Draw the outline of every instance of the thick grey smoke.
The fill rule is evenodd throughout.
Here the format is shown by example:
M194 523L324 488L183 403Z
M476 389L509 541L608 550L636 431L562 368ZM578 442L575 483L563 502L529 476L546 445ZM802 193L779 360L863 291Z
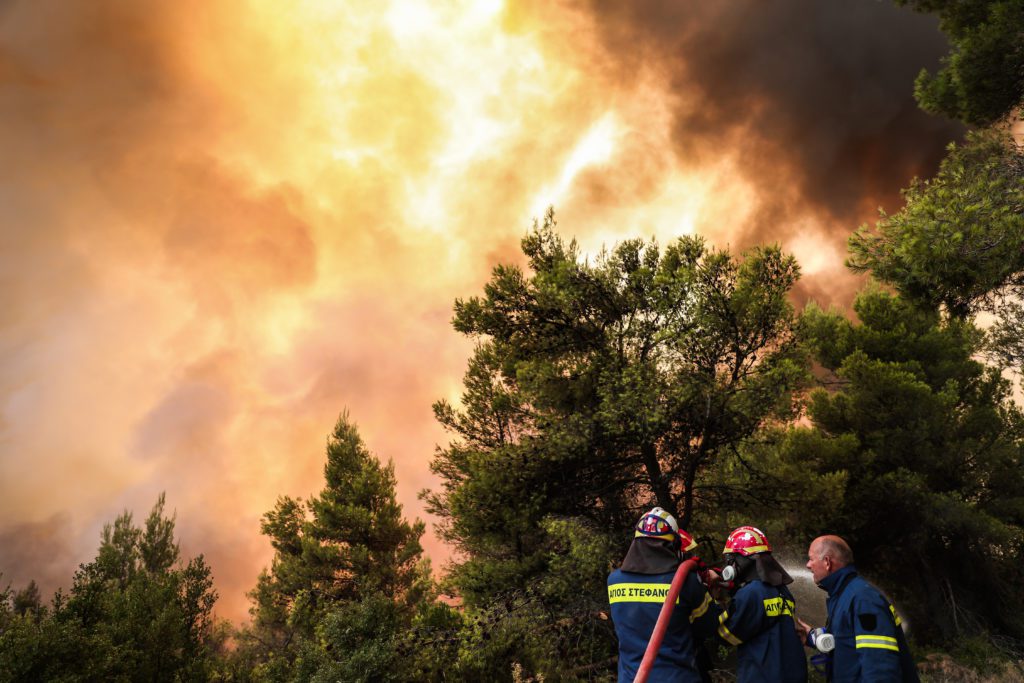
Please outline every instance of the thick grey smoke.
M898 206L898 191L915 175L931 175L947 143L961 134L961 127L920 112L912 96L913 79L922 67L934 68L948 48L935 19L876 0L731 0L724 2L680 2L657 0L624 3L595 0L589 3L609 52L622 58L618 63L628 75L633 60L655 60L669 73L680 98L676 110L675 135L679 156L701 160L724 149L740 151L746 173L759 184L763 197L777 197L750 227L750 240L777 239L788 204L803 210L808 201L835 219L835 230L848 233L867 208Z

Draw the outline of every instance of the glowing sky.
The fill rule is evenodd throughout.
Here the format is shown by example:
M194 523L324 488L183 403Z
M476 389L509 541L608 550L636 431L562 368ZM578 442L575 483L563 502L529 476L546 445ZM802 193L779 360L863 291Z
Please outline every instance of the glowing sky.
M244 618L245 596L271 555L258 523L280 494L307 496L321 487L325 436L347 407L373 453L393 461L407 514L423 516L416 492L433 483L426 464L445 436L432 419L431 403L456 398L470 345L449 327L453 300L480 292L494 264L519 260L518 240L549 203L555 205L561 229L590 253L623 238L701 234L722 247L777 240L798 256L806 273L797 297L847 304L858 282L841 269L846 235L883 205L893 208L912 175L930 173L957 129L917 112L910 96L914 74L945 51L932 21L872 0L685 1L488 0L0 0L0 524L0 572L17 587L35 577L47 591L68 582L76 564L92 558L101 526L127 507L141 517L164 490L187 557L202 552L213 565L225 617ZM447 551L429 536L427 552L443 562Z

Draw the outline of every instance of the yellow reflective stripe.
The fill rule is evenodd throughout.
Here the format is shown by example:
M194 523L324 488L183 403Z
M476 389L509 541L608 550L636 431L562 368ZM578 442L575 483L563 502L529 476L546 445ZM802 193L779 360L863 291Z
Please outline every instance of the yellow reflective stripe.
M896 626L899 627L901 624L901 619L897 613L893 604L890 603L889 605L890 613L891 611Z
M693 610L689 616L689 620L691 623L705 614L709 608L712 601L710 595L705 592L702 604Z
M625 583L608 586L609 602L612 604L620 602L664 603L670 588L670 584ZM679 602L677 596L676 605Z
M769 552L769 547L766 545L760 545L748 547L743 549L744 554L753 554L763 552Z
M725 622L728 618L728 611L723 611L719 617L718 635L724 640L729 643L737 646L742 644L742 641L737 637L725 626Z
M856 638L856 649L869 648L884 649L898 652L899 648L896 638L886 636L866 635L858 635Z
M787 615L792 616L795 609L795 602L789 600L785 600L781 597L776 597L763 600L766 615L770 617L774 617L782 615Z
M635 530L634 538L649 538L673 541L679 536L670 532L661 534L651 533L644 533L639 530Z

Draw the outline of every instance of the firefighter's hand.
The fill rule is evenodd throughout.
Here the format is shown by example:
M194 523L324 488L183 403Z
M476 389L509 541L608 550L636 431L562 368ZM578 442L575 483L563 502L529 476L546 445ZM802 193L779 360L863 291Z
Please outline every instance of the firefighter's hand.
M717 602L722 602L725 598L727 592L722 583L720 575L712 569L708 569L707 582L709 592L714 600Z
M796 632L801 642L802 643L806 644L811 627L806 623L797 617L793 619Z

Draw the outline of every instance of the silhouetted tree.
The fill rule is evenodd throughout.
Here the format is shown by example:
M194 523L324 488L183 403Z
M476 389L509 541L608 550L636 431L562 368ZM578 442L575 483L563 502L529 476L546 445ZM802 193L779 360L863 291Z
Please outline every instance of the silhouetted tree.
M77 570L68 596L58 592L48 610L41 607L33 584L14 597L15 619L0 632L0 680L21 681L54 680L201 681L214 677L226 632L214 622L212 611L216 597L209 568L200 555L181 566L178 547L174 540L174 518L164 516L165 497L162 493L142 528L136 527L128 510L104 527L97 558Z
M952 52L943 59L943 68L934 75L923 70L917 79L915 94L920 105L924 110L975 125L987 125L1019 112L1024 96L1024 0L896 0L897 4L908 5L919 11L929 12L938 16L941 28L951 42Z
M906 206L893 216L883 215L875 228L862 227L850 240L850 265L858 271L869 271L878 279L892 285L911 302L930 308L940 308L954 318L967 319L981 312L993 314L996 320L990 331L987 349L992 361L1024 370L1024 234L1024 152L1007 132L995 129L971 134L963 146L952 146L935 179L916 182L906 193Z
M272 680L330 680L373 681L404 680L415 661L400 654L398 645L414 626L418 614L430 614L433 596L429 565L421 556L422 522L407 523L396 499L393 465L382 464L368 452L348 414L341 416L328 440L324 489L307 502L283 496L273 510L264 515L262 529L276 550L271 568L262 573L252 594L252 625L241 634L242 656L253 665L256 678Z
M786 459L813 473L833 477L834 496L825 504L808 510L802 525L808 534L838 533L852 542L859 567L880 581L909 615L919 641L956 643L958 638L989 632L1024 638L1024 415L1011 399L1011 387L997 369L975 360L983 335L969 323L957 320L942 321L937 313L916 307L875 287L860 295L854 305L860 324L810 306L802 318L806 335L822 365L835 373L837 385L814 392L807 411L814 428L792 430Z
M776 248L753 249L741 259L707 247L699 237L681 238L662 252L655 244L629 240L590 263L557 235L551 211L521 242L531 270L528 274L513 266L497 266L483 296L455 302L455 329L479 341L466 373L460 407L439 401L434 413L457 439L436 454L432 467L442 480L440 489L423 493L429 510L443 519L439 532L462 553L448 577L470 607L483 610L510 597L544 611L537 624L571 624L562 641L586 643L573 665L584 667L607 661L612 637L592 627L605 600L604 578L611 559L620 560L641 507L656 504L678 514L685 527L700 505L705 471L767 422L791 415L794 391L805 377L804 360L792 337L792 309L786 297L798 276L796 262ZM535 592L551 578L553 549L566 540L551 536L549 522L574 519L570 529L597 529L603 554L589 560L584 581L562 595L548 590L540 600ZM543 670L545 676L565 676L568 665Z

